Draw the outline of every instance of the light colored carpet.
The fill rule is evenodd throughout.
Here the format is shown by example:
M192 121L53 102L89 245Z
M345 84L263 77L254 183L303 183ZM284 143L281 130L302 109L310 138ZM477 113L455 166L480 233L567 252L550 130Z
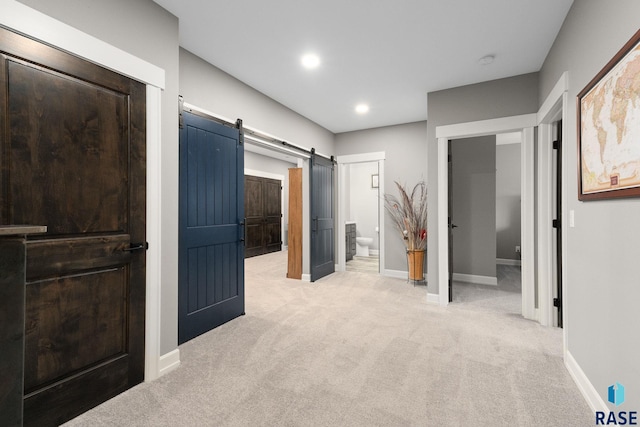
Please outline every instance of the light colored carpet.
M444 308L426 303L426 287L365 273L339 272L311 284L285 278L286 253L274 253L246 260L246 315L180 346L182 366L154 382L141 384L70 422L69 426L558 426L593 426L594 417L565 368L562 361L561 330L543 327L519 317L462 304Z
M454 281L452 285L453 287L453 299L452 304L472 307L475 309L481 309L503 313L522 315L521 266L496 265L497 286L483 285Z
M378 274L379 270L379 258L376 256L371 256L367 257L361 256L353 256L352 260L346 262L346 271L362 272Z

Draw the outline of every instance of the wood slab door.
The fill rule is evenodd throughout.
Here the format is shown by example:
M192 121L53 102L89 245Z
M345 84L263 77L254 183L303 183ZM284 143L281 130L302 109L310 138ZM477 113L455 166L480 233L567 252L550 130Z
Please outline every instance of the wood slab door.
M303 181L302 168L289 168L289 193L288 216L288 251L287 278L297 279L301 280L303 265L302 255L303 247Z
M0 29L0 161L0 220L2 224L37 224L49 227L46 235L29 238L26 245L26 281L24 371L24 425L58 425L142 381L144 372L146 149L145 141L146 87L142 84L22 36Z
M183 115L183 126L180 130L179 258L178 331L178 343L183 343L220 325L244 314L244 242L246 233L244 218L244 150L241 120L234 128L217 123L209 118L184 111Z
M246 242L245 257L251 257L273 252L281 251L282 247L281 228L282 216L281 193L282 189L281 180L245 175L245 193L244 197L247 235Z

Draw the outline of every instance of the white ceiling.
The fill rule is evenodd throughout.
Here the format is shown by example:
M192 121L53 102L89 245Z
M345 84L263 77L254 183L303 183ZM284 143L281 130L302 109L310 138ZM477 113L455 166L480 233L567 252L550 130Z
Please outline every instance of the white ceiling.
M180 19L180 45L195 54L261 92L335 133L425 120L427 115L427 92L532 72L539 70L574 0L206 0L153 0ZM316 70L305 70L300 64L301 55L314 51L322 60ZM355 104L368 103L371 109L365 116L354 113ZM478 60L487 55L496 55L491 65L481 65Z

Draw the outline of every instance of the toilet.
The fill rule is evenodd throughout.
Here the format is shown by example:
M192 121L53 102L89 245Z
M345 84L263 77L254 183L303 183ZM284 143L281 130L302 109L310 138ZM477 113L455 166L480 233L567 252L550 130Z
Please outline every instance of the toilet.
M356 256L361 256L368 257L369 255L369 248L373 243L374 238L368 237L356 237Z

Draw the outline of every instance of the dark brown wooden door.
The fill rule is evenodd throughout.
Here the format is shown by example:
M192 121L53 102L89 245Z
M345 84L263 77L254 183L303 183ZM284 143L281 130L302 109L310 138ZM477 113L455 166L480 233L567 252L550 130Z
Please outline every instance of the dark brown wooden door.
M146 90L144 85L19 35L0 29L0 151L2 173L0 177L0 223L5 224L35 224L49 226L46 235L34 237L27 242L24 377L24 425L58 425L142 381L144 373L145 251L129 249L145 240L145 109Z
M251 257L281 250L281 221L282 217L281 200L281 181L267 178L245 175L245 205L246 227L247 231L245 257Z

